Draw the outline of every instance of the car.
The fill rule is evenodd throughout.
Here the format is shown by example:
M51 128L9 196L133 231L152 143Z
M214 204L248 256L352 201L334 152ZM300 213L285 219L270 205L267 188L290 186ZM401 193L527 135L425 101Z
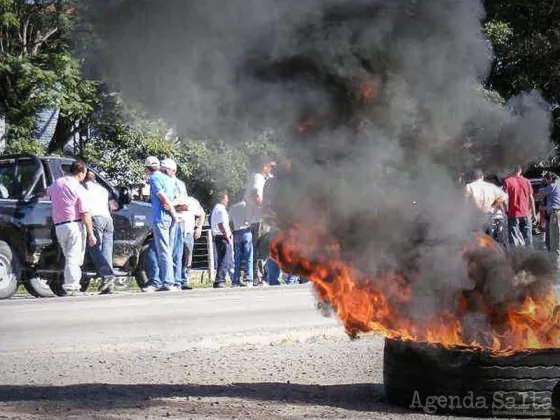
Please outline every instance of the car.
M6 299L13 295L21 283L31 295L38 297L62 295L64 259L61 249L57 242L52 216L52 205L50 199L46 194L47 188L54 180L67 174L74 160L66 157L48 156L40 157L30 154L13 154L0 156L0 299ZM108 190L109 194L118 204L118 210L112 214L115 228L114 239L113 265L117 279L115 283L125 288L135 277L140 287L145 286L145 251L151 238L151 207L149 203L131 199L130 189L113 187L95 168L88 167L96 176L99 184ZM96 276L92 261L87 252L83 268L82 286L84 290ZM198 257L199 265L204 265L205 261L201 261Z

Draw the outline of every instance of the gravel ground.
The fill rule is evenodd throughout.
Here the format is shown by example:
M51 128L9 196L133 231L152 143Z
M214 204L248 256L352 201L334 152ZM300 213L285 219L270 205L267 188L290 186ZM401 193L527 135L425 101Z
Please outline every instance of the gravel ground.
M193 348L179 352L160 352L156 354L140 354L117 352L33 352L33 357L24 364L3 362L0 368L0 419L144 419L167 418L196 419L291 419L295 418L322 419L368 419L381 417L389 419L437 418L408 412L384 403L382 380L382 339L373 336L352 342L344 337L316 337L300 341L286 340L266 345L246 345L206 348ZM25 354L9 356L26 358Z
M354 341L349 340L334 320L322 318L314 308L310 289L285 290L199 292L185 295L150 295L13 301L0 304L0 419L42 420L47 419L256 419L435 419L444 418L398 408L385 402L382 375L383 339L371 335ZM156 312L166 308L161 324L149 308ZM229 329L234 331L229 336L223 332ZM90 319L84 328L83 319Z

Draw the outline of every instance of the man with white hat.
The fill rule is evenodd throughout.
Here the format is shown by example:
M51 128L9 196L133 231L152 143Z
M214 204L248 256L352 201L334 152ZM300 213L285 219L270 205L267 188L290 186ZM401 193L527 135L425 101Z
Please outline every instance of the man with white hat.
M146 292L161 291L170 291L175 290L174 283L172 252L172 234L171 230L172 224L178 222L180 218L172 204L175 193L175 185L171 178L159 171L160 163L156 157L150 156L145 161L145 169L146 173L149 177L148 182L150 186L150 199L152 206L152 215L153 233L158 263L159 272L159 276L151 281L152 284L142 290Z
M181 289L182 285L183 265L184 239L184 221L182 216L181 221L173 223L171 228L172 248L173 270L174 285L177 290ZM172 180L174 187L174 194L172 200L172 204L177 212L181 216L184 211L188 210L187 202L187 190L184 182L177 178L176 174L177 170L177 163L172 159L168 158L161 161L161 170Z

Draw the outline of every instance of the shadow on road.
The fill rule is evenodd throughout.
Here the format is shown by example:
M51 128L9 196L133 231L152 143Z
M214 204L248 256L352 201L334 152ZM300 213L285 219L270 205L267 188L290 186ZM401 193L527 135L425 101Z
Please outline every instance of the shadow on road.
M86 409L93 408L97 410L123 408L134 408L140 405L160 405L166 402L156 400L170 398L192 398L205 397L232 398L293 404L329 406L357 411L388 412L403 412L403 410L385 403L384 398L384 387L380 384L312 385L281 383L235 383L230 385L209 385L187 384L182 385L162 384L113 385L107 384L81 384L65 386L16 386L0 385L0 403L26 403L57 402L76 409Z

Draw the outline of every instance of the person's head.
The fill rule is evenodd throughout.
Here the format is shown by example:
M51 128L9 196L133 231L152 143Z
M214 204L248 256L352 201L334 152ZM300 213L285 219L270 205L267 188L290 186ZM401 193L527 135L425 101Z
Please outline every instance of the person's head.
M227 207L229 203L229 197L227 191L219 191L217 195L217 202L222 204Z
M544 181L545 179L546 184L552 184L556 182L558 178L559 177L555 174L551 172L546 172L544 176Z
M84 161L79 160L75 160L72 164L70 168L70 175L76 178L79 182L83 182L85 180L88 169Z
M484 179L484 172L480 169L475 169L473 175L475 180L480 180Z
M90 170L88 170L85 181L88 182L94 182L96 181L96 177L94 173Z
M145 168L145 172L148 174L151 174L159 170L160 166L160 162L158 158L153 156L148 156L150 157L147 157L144 164Z
M514 175L519 176L522 174L522 167L519 165L518 165L514 167L514 172L513 170Z
M176 175L177 168L177 164L176 163L173 159L168 158L161 160L161 167L162 171L166 173L168 176L173 177Z
M268 177L271 173L275 164L271 158L267 156L259 156L254 159L254 161L253 165L255 172L256 172L260 173L266 177Z

